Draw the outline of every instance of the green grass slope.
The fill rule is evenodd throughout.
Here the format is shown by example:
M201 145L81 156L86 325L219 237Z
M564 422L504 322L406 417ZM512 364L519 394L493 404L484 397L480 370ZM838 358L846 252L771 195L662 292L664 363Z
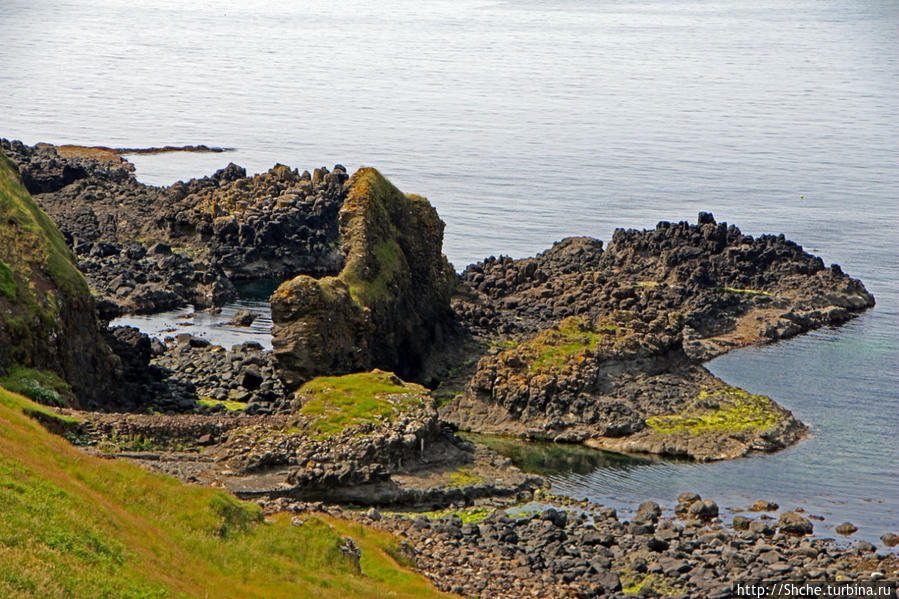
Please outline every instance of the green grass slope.
M0 597L130 598L205 597L227 598L336 597L442 597L424 578L406 569L394 537L342 520L322 516L308 517L301 525L292 525L290 515L280 514L264 519L258 507L211 488L183 485L172 478L151 474L127 463L101 459L81 453L62 438L51 434L25 413L52 418L52 412L0 386ZM351 537L362 554L358 559L339 549Z

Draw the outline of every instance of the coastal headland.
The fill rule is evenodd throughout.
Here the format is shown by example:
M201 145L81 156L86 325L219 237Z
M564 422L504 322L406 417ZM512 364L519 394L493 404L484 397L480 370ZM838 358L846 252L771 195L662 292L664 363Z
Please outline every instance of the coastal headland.
M418 568L443 591L473 596L728 596L734 580L848 577L857 581L896 576L896 558L878 556L870 543L842 549L808 536L814 525L796 511L721 524L716 503L685 492L670 519L650 501L628 522L611 510L547 495L542 478L522 472L493 450L459 436L460 431L584 445L597 449L713 462L780 450L802 439L808 427L769 397L749 393L715 377L702 364L733 349L785 339L823 326L839 326L875 304L862 283L780 235L749 236L703 212L696 223L660 223L650 230L617 230L609 243L586 237L564 239L532 258L490 257L457 272L442 253L444 223L427 199L401 192L372 167L350 174L341 165L301 172L281 164L253 177L234 164L204 178L158 188L141 184L119 150L24 144L0 140L4 221L0 238L0 385L45 406L27 410L89 454L119 459L258 502L266 513L348 519L406 537ZM108 327L114 317L186 306L210 310L237 296L237 284L264 280L281 282L271 299L273 352L251 342L225 349L184 332L162 342L129 327Z

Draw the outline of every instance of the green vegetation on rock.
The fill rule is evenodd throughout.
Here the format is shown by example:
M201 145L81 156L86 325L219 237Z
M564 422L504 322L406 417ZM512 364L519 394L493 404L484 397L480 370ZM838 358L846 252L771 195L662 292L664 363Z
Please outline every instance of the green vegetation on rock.
M646 588L652 591L655 596L672 596L680 594L677 588L671 585L662 575L650 573L641 573L628 568L624 568L617 571L622 587L622 592L630 594L640 594L642 589Z
M404 194L373 168L362 168L353 175L338 216L344 267L337 276L318 279L302 275L282 284L272 297L273 343L282 376L288 387L292 389L318 375L357 372L376 367L397 372L407 378L415 377L450 315L450 297L458 278L442 253L443 224L434 208L422 197Z
M197 403L208 407L222 406L229 411L234 412L244 410L247 406L247 404L243 402L228 400L221 400L205 397L197 400Z
M471 506L457 509L447 509L418 512L389 512L388 515L396 514L405 516L411 518L423 516L431 520L437 520L447 517L457 517L461 519L463 523L472 523L481 521L494 512L493 508Z
M8 390L25 396L41 404L61 406L72 396L71 386L60 378L56 373L48 371L31 369L18 366L12 366L5 377L0 378L0 385Z
M521 346L521 348L534 355L534 359L530 363L530 370L534 371L546 369L555 370L565 365L572 357L582 354L586 351L595 349L600 336L582 319L575 317L568 317L556 325L542 332Z
M423 404L427 397L427 390L420 385L404 382L391 373L375 370L370 372L331 377L318 377L304 384L297 392L303 403L299 412L310 419L312 429L319 438L324 438L341 432L351 427L366 423L376 423L384 419L390 421L398 413Z
M397 538L342 520L319 514L292 523L290 514L279 514L263 519L260 508L215 489L183 485L172 478L147 472L134 465L87 456L21 413L47 410L0 387L0 521L0 596L12 598L96 598L141 599L227 597L234 599L280 597L441 597L424 578L403 567ZM349 537L361 551L361 559L340 549Z
M733 293L751 296L759 295L766 296L771 296L771 293L759 290L741 288L725 287L717 287L714 289L718 290Z
M486 481L483 477L477 474L469 467L463 467L454 472L450 475L451 481L451 486L459 488L481 484Z
M93 303L85 280L77 269L63 236L26 190L15 165L0 152L0 286L0 375L17 366L44 371L27 379L33 382L6 380L9 385L41 401L56 403L57 399L73 400L73 393L45 377L47 371L53 371L72 385L76 394L90 398L101 394L108 389L115 372L115 361L102 338ZM10 376L17 377L15 370Z
M646 424L656 431L662 433L673 433L686 432L692 434L697 434L709 431L737 431L754 429L761 430L773 426L784 417L777 405L767 396L751 394L739 388L727 386L712 392L702 391L697 398L693 409L677 414L653 416L646 419Z

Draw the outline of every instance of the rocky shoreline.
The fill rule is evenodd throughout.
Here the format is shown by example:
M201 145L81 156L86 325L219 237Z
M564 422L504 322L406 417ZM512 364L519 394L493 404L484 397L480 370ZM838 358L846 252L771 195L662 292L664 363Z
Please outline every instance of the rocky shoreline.
M441 590L468 597L499 598L538 597L684 597L702 599L735 597L735 583L764 581L768 584L792 580L854 583L896 580L899 570L899 557L876 553L874 545L863 541L849 544L808 537L813 523L793 510L775 519L763 514L756 518L738 517L730 528L718 520L718 505L695 494L683 493L674 509L676 517L665 517L658 503L644 502L630 521L620 518L614 509L587 503L573 503L562 498L542 497L558 507L535 503L512 509L462 509L419 514L389 514L376 511L350 512L337 507L280 500L265 506L266 510L296 512L295 524L302 525L304 515L324 511L396 534L405 539L407 556Z
M819 327L842 324L875 304L862 283L781 236L751 237L703 212L696 224L663 222L648 231L617 230L608 246L593 238L568 238L533 258L490 257L457 273L442 254L443 222L425 198L402 193L374 169L361 169L351 177L341 165L302 173L281 164L252 177L233 163L211 176L162 188L141 185L120 152L88 152L0 140L0 149L16 163L18 183L54 221L62 260L82 273L79 320L94 341L82 356L103 367L105 388L87 391L75 372L24 353L0 360L0 376L24 368L34 387L51 373L75 391L66 414L81 422L64 432L73 441L96 455L125 459L189 482L220 487L272 510L307 512L324 502L386 509L451 509L455 514L436 519L329 510L408 538L416 563L442 590L476 597L726 596L736 579L896 577L896 559L877 557L869 543L846 549L805 537L812 524L796 513L776 525L763 517L722 526L715 503L684 494L673 518L662 518L659 505L644 503L632 521L621 521L609 507L562 505L562 500L544 495L539 513L530 513L547 482L517 469L506 457L457 435L458 430L584 445L598 449L712 461L780 450L802 439L808 428L775 401L725 384L702 364L733 349L790 337ZM151 313L180 306L211 307L236 297L236 282L273 279L284 281L272 297L273 352L251 342L226 349L185 333L161 342L129 327L108 327L109 320L124 313ZM30 266L15 271L15 284L42 281ZM16 335L18 323L4 323L0 339ZM20 296L5 294L0 299L15 308Z

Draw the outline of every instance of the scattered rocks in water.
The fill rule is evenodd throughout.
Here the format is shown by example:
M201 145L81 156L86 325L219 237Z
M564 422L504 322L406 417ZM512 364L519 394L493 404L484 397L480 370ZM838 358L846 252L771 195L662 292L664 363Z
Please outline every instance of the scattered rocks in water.
M238 310L231 319L228 324L236 326L247 327L251 326L258 316L249 310Z
M775 502L764 500L757 500L749 509L750 511L757 512L765 512L776 511L779 509L779 505Z

